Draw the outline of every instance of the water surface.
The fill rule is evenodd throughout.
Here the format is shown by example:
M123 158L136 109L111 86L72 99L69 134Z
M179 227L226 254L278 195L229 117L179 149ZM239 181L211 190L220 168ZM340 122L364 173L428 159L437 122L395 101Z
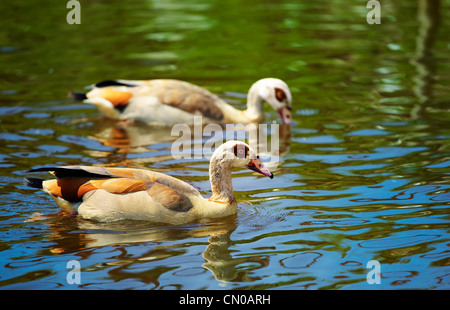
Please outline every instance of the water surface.
M0 3L1 20L0 49L0 188L0 288L5 289L414 289L450 289L449 220L450 176L449 126L450 80L449 1L382 1L380 25L366 23L366 1L212 1L206 0L82 2L81 25L67 25L65 4L42 0ZM294 97L292 128L282 127L281 155L272 180L248 171L235 171L233 183L239 205L238 214L227 218L175 226L130 222L101 224L59 214L57 205L46 194L21 185L26 170L43 165L76 164L151 168L184 179L206 196L211 195L207 158L176 160L172 157L170 131L142 126L124 127L103 119L93 107L67 99L68 92L105 79L179 78L204 86L244 110L247 90L256 79L273 76L288 82ZM377 260L381 267L381 285L367 283L368 261ZM81 284L67 283L68 261L77 260L81 267ZM266 106L267 125L279 117Z

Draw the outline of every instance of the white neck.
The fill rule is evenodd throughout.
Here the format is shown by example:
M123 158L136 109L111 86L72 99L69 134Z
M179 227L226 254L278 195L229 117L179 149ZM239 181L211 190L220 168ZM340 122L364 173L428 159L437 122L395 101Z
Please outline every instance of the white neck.
M257 121L262 120L264 116L263 112L263 108L264 100L260 97L257 84L254 84L250 89L248 93L247 100L247 109L245 112L246 116L250 119Z
M224 202L231 205L236 203L236 199L235 199L232 185L231 172L232 168L229 163L225 162L223 158L213 157L211 159L209 171L210 171L210 178L211 186L213 194L210 199L215 201Z

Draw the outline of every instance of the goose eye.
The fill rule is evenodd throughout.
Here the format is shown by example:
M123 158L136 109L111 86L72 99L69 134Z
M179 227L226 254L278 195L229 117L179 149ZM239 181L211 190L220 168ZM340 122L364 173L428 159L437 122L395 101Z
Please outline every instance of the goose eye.
M287 97L285 91L280 88L275 88L275 96L278 101L281 102L285 101Z
M247 146L243 145L238 145L237 143L234 147L234 153L236 157L242 159L247 157L249 151Z

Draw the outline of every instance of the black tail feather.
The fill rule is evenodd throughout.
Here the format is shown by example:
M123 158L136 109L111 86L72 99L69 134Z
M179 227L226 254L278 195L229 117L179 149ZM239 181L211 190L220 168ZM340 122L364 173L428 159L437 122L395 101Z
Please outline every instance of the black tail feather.
M87 99L86 93L80 92L70 92L68 96L74 100L78 101L82 101Z
M33 169L26 172L52 172L52 174L58 178L73 177L77 177L98 178L114 178L118 176L110 174L105 174L93 173L88 171L84 169L80 166L67 166L63 167L59 166L60 167L44 167Z
M95 84L95 86L99 88L113 86L122 86L131 87L135 87L138 85L127 83L125 83L113 80L106 80Z
M35 178L28 178L28 177L23 179L24 185L34 188L41 189L43 188L43 186L42 184L44 180L43 179Z

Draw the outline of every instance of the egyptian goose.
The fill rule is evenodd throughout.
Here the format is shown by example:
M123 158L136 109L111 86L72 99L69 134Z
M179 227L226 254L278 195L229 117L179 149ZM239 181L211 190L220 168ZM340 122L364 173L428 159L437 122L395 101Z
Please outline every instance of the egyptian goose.
M238 141L228 141L216 149L211 158L209 172L212 191L212 195L210 199L205 198L191 185L171 176L161 173L143 169L123 168L107 168L87 166L64 166L37 168L28 172L48 171L58 179L46 180L34 178L25 178L24 183L28 186L41 189L50 194L63 211L79 214L82 218L105 222L110 222L127 219L176 224L188 223L201 218L217 218L227 216L237 212L237 205L232 186L231 173L233 167L240 168L246 167L273 179L273 174L265 167L252 148L245 143Z
M96 84L89 93L72 92L71 97L76 100L80 100L97 106L101 113L110 118L114 119L141 122L152 125L172 126L176 124L193 124L195 114L203 117L202 121L206 123L259 123L264 120L263 105L266 100L280 115L283 123L289 124L291 120L291 104L292 98L290 90L286 83L279 79L271 78L264 78L254 83L249 90L247 98L247 109L243 111L236 109L214 94L203 88L184 81L168 79L139 80L126 80L104 81Z

